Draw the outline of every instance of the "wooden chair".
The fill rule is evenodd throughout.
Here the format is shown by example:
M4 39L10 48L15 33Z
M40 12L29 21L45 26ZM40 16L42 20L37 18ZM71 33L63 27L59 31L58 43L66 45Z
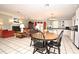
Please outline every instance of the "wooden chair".
M31 47L33 43L33 39L32 34L39 32L38 30L32 30L34 31L30 31L31 41L30 45Z
M55 50L58 49L58 54L60 54L60 51L61 41L63 34L64 30L63 32L62 30L57 39L57 41L51 41L48 43L49 49L50 52L50 48L54 48L54 52L55 54Z
M42 54L45 54L49 52L47 46L46 41L44 40L39 39L35 38L32 37L32 40L34 44L33 43L34 49L33 54L36 52L38 52Z

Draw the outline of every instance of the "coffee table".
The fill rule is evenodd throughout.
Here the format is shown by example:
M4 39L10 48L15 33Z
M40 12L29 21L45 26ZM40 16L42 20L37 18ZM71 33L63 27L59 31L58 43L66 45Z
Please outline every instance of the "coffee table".
M24 33L18 32L17 34L16 32L16 37L21 38L26 37L26 33Z

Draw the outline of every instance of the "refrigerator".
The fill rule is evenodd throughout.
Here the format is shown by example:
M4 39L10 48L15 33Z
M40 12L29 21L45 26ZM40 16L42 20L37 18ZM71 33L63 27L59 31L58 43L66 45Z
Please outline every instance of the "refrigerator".
M75 26L74 27L75 33L73 34L75 34L74 38L75 36L74 41L74 43L77 48L79 48L79 17L75 19Z

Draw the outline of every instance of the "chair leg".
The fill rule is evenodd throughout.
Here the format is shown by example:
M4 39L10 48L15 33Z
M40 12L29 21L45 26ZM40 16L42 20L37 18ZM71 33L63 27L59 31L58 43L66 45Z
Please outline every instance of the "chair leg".
M58 47L58 54L60 54L60 47Z
M49 46L49 54L50 52L51 46L50 48Z
M54 49L54 54L55 52L55 47Z
M46 53L50 54L50 52L48 48L46 46Z
M39 49L36 49L34 48L33 54Z
M32 39L30 45L31 47L32 44Z
M35 49L34 48L33 55L35 53Z

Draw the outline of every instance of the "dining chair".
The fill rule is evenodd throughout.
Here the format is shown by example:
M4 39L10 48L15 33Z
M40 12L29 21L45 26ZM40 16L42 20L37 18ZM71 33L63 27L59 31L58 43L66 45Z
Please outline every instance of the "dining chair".
M47 45L45 40L42 40L38 38L33 38L32 36L33 44L34 42L33 46L34 46L33 54L36 52L38 52L42 54L44 54L48 53L48 50Z
M54 48L54 54L56 49L58 50L58 54L60 54L60 51L61 41L63 34L64 30L63 32L62 30L58 37L56 41L50 41L48 44L49 48L49 53L50 51L50 49L53 48Z
M31 39L30 46L34 45L33 44L33 41L32 34L39 32L38 30L32 30L34 31L30 31L30 35Z

